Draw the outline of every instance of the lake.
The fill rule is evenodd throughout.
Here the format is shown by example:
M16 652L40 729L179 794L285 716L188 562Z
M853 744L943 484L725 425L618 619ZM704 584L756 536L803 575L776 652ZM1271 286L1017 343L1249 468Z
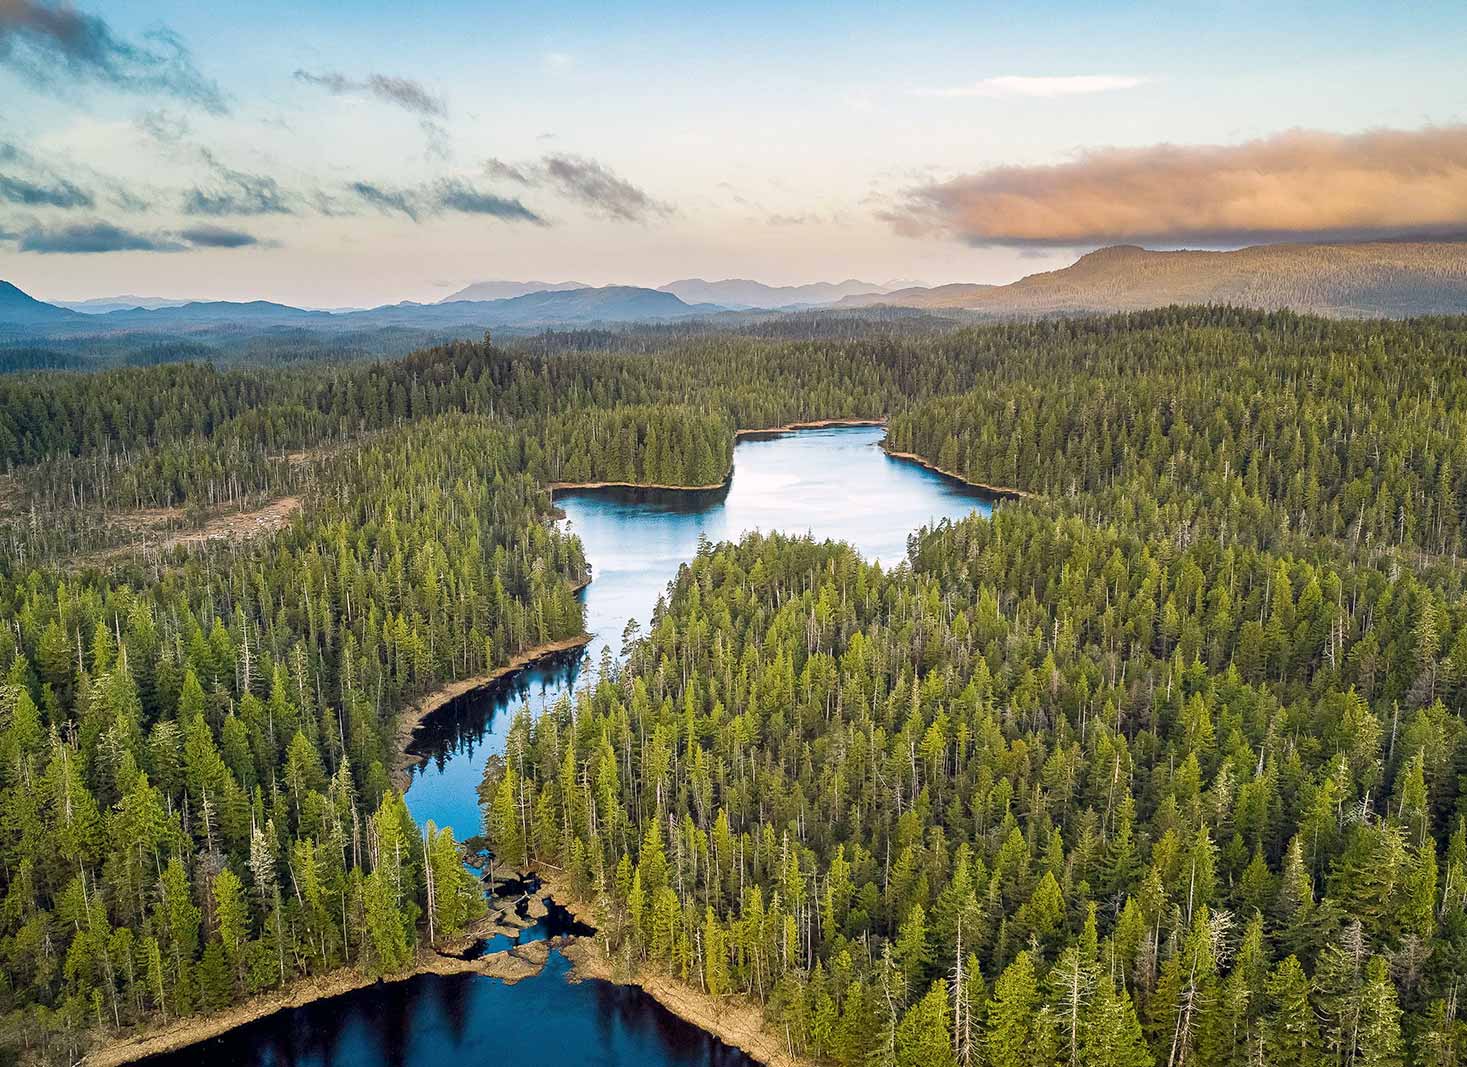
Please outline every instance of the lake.
M489 755L502 751L510 719L522 704L537 710L555 702L596 671L604 655L619 655L628 619L645 625L680 565L696 554L700 541L732 540L749 531L780 532L848 541L865 556L892 567L906 559L908 535L925 524L992 510L988 497L912 462L890 458L880 449L881 427L836 427L741 438L734 451L734 475L725 489L694 493L612 489L569 491L556 497L570 527L582 540L594 579L584 592L587 629L595 638L584 650L523 670L483 692L469 694L434 713L418 730L412 750L419 757L405 798L416 821L452 827L460 840L481 830L476 791ZM652 1067L746 1067L752 1060L671 1014L639 990L598 981L568 982L564 957L554 952L542 975L511 986L480 975L426 976L358 991L272 1015L189 1049L146 1061L153 1065L211 1062L278 1067L438 1067L446 1063L532 1062L541 1067L594 1064Z
M735 540L748 531L805 534L848 542L866 557L894 567L906 558L908 536L923 525L992 510L989 499L971 488L912 462L889 457L879 446L885 431L880 427L835 427L741 438L734 451L734 474L727 489L703 492L608 489L568 491L556 496L570 529L581 538L594 579L584 592L587 631L595 637L586 649L517 673L486 692L469 694L437 712L419 728L412 750L419 757L406 798L415 819L452 827L459 840L479 832L481 821L476 792L489 754L501 752L514 711L526 703L535 711L557 700L599 663L603 649L619 654L625 625L632 618L644 626L680 566L696 554L699 541Z

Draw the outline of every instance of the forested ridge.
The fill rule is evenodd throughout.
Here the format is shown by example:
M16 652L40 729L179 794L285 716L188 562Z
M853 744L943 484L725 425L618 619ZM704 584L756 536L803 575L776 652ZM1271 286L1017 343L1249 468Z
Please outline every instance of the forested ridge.
M773 537L707 548L683 574L627 662L576 705L516 726L485 787L487 821L501 860L565 866L618 961L672 973L712 993L748 993L804 1056L835 1063L1457 1064L1465 1043L1456 1002L1465 938L1467 603L1464 599L1463 331L1459 320L1337 323L1293 315L1191 307L1112 317L944 330L852 320L826 332L583 331L502 345L455 341L388 363L222 370L186 363L89 374L47 372L0 377L0 865L0 1049L65 1063L101 1035L218 1007L343 963L373 973L399 972L428 933L428 878L435 882L434 936L460 929L483 904L448 834L421 837L390 781L399 711L443 683L487 674L523 650L581 633L581 544L552 524L548 484L589 480L710 485L730 470L735 430L824 418L889 416L888 444L969 478L1037 493L972 521L915 535L909 564L886 573L839 547ZM113 514L156 507L203 515L288 494L303 502L285 530L228 544L114 554Z
M1467 281L1467 245L1459 242L1388 241L1264 244L1223 251L1199 250L1150 250L1129 244L1096 249L1065 268L1033 274L1008 285L986 286L961 284L848 297L843 304L889 303L916 308L963 308L992 315L1047 315L1147 309L1167 304L1228 305L1258 308L1289 308L1305 313L1347 318L1420 316L1460 310Z
M1455 1001L1467 954L1467 803L1458 780L1467 762L1460 708L1467 679L1467 610L1409 578L1362 567L1341 571L1248 548L1202 542L1187 548L1004 506L994 516L922 533L908 566L886 574L842 546L769 536L707 548L680 578L620 677L534 723L520 719L485 791L487 825L502 857L563 865L578 895L600 903L612 951L630 963L672 972L713 994L754 995L799 1051L838 1064L1313 1064L1453 1062L1462 1037Z
M433 438L466 426L472 434L491 426L501 428L493 447L506 469L527 477L533 486L578 481L629 481L692 487L722 482L731 467L734 436L726 420L692 407L665 404L599 408L506 421L452 413L410 421L313 451L282 455L216 440L200 443L171 442L116 463L108 455L48 462L28 468L20 475L24 502L0 528L9 543L0 542L0 563L62 558L114 546L119 536L112 523L120 518L122 541L128 541L127 520L134 514L181 499L187 503L179 519L224 512L289 493L303 493L333 478L349 477L351 459L360 450L400 449L409 438L407 427L422 428ZM223 500L209 494L200 500L198 486L222 487ZM363 493L371 483L359 480L344 492Z
M1456 558L1467 548L1467 344L1459 328L1375 323L1353 330L1353 344L1345 348L1338 330L1300 319L1294 329L1241 331L1188 322L1109 337L1068 364L1059 353L1038 352L991 373L980 373L970 393L921 402L891 420L889 448L927 455L940 467L977 480L1060 498L1083 497L1094 513L1133 518L1157 530L1187 527L1204 536L1275 544L1287 534L1367 545L1405 546Z

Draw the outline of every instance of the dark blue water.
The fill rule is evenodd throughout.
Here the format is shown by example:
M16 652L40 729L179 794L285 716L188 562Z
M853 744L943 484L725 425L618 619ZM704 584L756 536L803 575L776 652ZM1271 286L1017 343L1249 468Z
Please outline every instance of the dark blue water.
M751 1067L753 1061L667 1011L637 989L599 981L567 982L569 963L554 952L542 973L512 986L476 975L422 976L403 982L382 984L270 1016L178 1052L145 1060L148 1067L193 1067L200 1064L258 1067L465 1067L511 1063L525 1065L605 1065L609 1067Z
M596 673L604 655L619 655L629 618L645 623L680 565L695 555L700 540L731 540L752 529L845 540L870 558L894 567L906 557L908 534L926 523L990 510L990 502L970 489L912 463L889 458L880 450L881 428L862 427L814 430L741 441L736 448L734 477L728 489L697 494L614 490L577 491L558 498L571 530L580 535L594 576L584 594L588 629L595 637L587 649L519 673L485 692L470 694L434 713L417 732L412 750L420 756L406 798L415 819L452 827L461 840L481 830L476 790L489 754L502 752L512 712L524 705L538 712ZM154 1067L204 1063L277 1067L433 1067L511 1062L547 1067L594 1064L634 1067L751 1067L753 1061L676 1017L638 990L597 981L567 982L567 961L554 952L543 974L511 986L480 975L426 976L371 988L279 1013L178 1053L148 1061ZM544 923L484 947L490 951L554 933Z

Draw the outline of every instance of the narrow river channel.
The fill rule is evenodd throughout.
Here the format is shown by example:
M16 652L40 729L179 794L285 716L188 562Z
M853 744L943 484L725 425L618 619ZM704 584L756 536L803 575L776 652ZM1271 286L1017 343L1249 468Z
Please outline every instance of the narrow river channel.
M568 692L607 655L619 654L628 619L645 625L678 567L696 553L700 541L732 540L749 531L777 531L847 541L867 557L895 567L906 557L908 535L925 524L991 510L988 497L917 464L888 457L878 446L885 432L880 427L842 427L743 437L736 447L734 475L727 489L698 493L605 489L567 492L556 497L570 527L582 540L594 579L585 591L586 627L595 638L585 650L507 677L488 690L467 695L429 716L415 736L413 752L419 756L406 797L414 819L451 827L460 840L481 830L476 790L489 755L502 751L512 713L526 703L536 712ZM369 988L269 1016L196 1046L146 1061L152 1067L210 1062L268 1067L440 1067L449 1064L526 1063L541 1067L594 1064L628 1067L746 1067L752 1060L675 1016L639 990L599 981L567 982L567 962L554 952L542 974L511 986L481 975L427 976ZM522 940L544 935L544 928L527 931Z

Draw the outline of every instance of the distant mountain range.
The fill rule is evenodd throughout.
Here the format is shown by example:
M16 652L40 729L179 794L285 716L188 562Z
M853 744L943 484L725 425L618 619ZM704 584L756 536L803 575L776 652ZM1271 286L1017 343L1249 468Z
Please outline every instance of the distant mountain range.
M639 287L615 286L538 291L503 299L424 304L408 302L363 310L334 311L309 310L266 301L199 301L153 308L131 307L89 315L36 300L9 283L0 283L0 328L54 336L122 330L158 333L235 326L263 329L289 327L323 330L366 330L388 327L438 328L505 327L533 328L554 325L663 321L714 314L728 310L720 305L687 303L671 293Z
M577 282L480 281L432 305L407 302L367 309L310 310L272 302L182 301L126 296L72 302L70 307L37 301L9 283L0 282L0 330L9 335L61 337L116 332L168 333L241 328L262 330L294 327L318 332L396 328L465 333L480 328L538 329L550 326L667 321L734 312L765 314L782 310L889 306L1012 317L1136 310L1172 304L1225 304L1353 317L1467 313L1467 242L1258 245L1230 252L1150 251L1134 246L1117 246L1094 251L1067 268L1030 276L1008 285L959 284L892 289L857 280L779 287L745 279L683 279L658 289L629 286L590 287Z
M196 301L177 305L168 305L151 309L142 307L118 310L88 317L85 325L90 328L175 325L187 327L233 323L261 325L297 325L315 322L324 324L336 317L330 312L307 310L267 301L234 302L230 301Z
M837 283L822 282L797 286L771 286L751 279L729 279L717 281L693 278L678 280L659 287L659 291L673 294L687 304L714 304L726 309L773 309L833 304L847 296L887 292L892 288L852 279ZM589 284L573 281L550 283L537 281L523 282L491 280L474 283L442 299L439 303L508 299L533 293L590 289Z
M847 297L884 293L890 291L887 287L852 279L836 283L822 282L804 285L775 287L747 279L730 279L712 282L695 278L675 281L660 287L661 291L672 293L688 303L712 303L731 308L768 310L791 307L820 306L834 304Z
M464 301L488 301L508 299L540 292L562 291L593 288L585 283L573 281L550 283L538 281L521 282L504 280L489 280L474 283L442 299L437 303L446 303Z
M177 299L131 295L131 294L108 297L91 298L79 301L52 301L56 306L88 314L105 314L113 311L139 308L152 309L181 306L193 302L186 299Z
M1332 316L1351 317L1467 313L1467 242L1377 242L1373 243L1253 246L1234 251L1150 251L1134 246L1114 246L1089 253L1067 268L1029 276L1009 285L949 285L843 298L838 307L898 306L929 309L967 309L1002 317L1035 316L1092 311L1130 311L1174 304L1228 304L1268 309L1286 308Z
M336 314L331 318L352 325L444 325L480 322L491 325L528 327L561 324L613 323L669 320L718 313L728 309L713 304L688 304L672 294L628 285L537 291L509 298L484 301L461 300L434 304L396 304L358 312Z

